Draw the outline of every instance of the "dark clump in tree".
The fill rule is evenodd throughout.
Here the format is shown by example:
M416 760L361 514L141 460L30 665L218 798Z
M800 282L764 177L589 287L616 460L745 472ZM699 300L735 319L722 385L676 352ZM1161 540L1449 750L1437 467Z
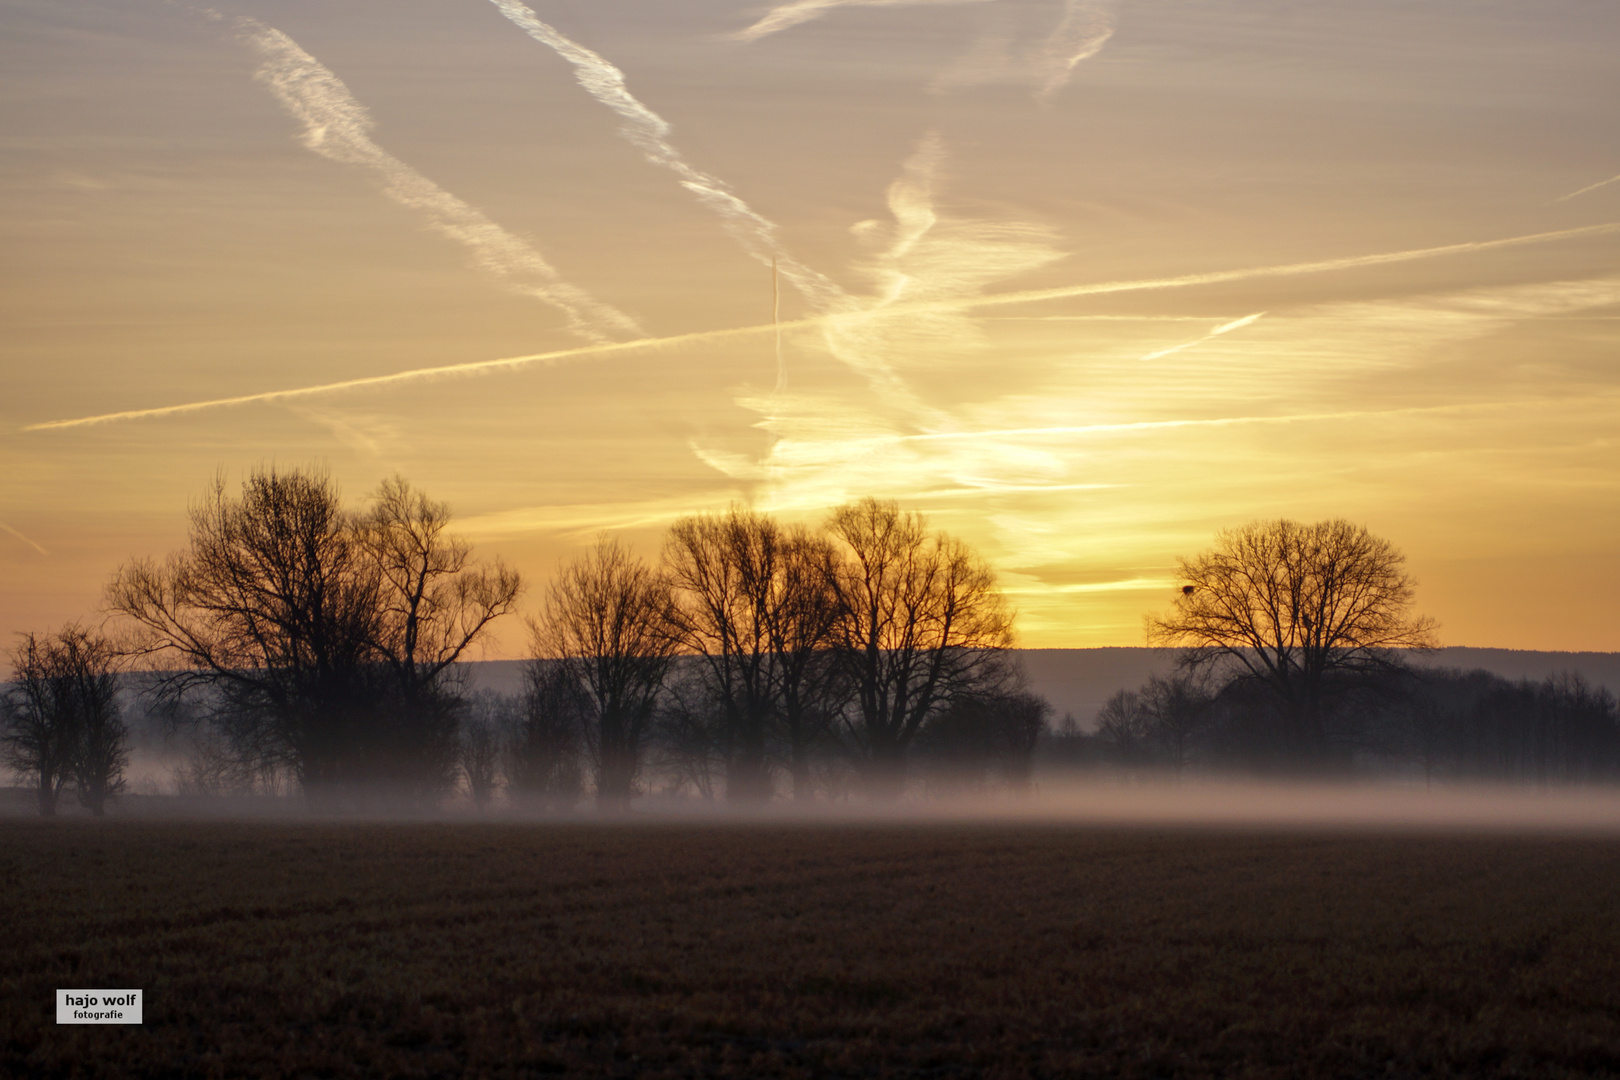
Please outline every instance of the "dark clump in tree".
M1333 737L1342 707L1377 683L1378 678L1400 669L1402 651L1434 648L1434 623L1409 614L1415 583L1404 569L1404 556L1388 542L1347 521L1333 520L1307 525L1283 520L1256 522L1219 534L1213 549L1180 563L1181 585L1169 614L1147 621L1150 642L1184 648L1183 667L1210 671L1226 693L1245 683L1252 703L1262 705L1276 731L1266 741L1294 765L1319 765L1348 749Z
M103 816L108 800L124 790L124 770L128 762L128 730L118 698L117 669L120 653L104 635L70 625L52 635L27 634L10 655L14 674L4 696L4 728L0 740L6 765L29 780L35 790L40 814L54 816L61 790L71 781L81 802L96 816Z
M1012 792L1026 792L1032 787L1035 748L1047 730L1051 707L1045 699L1023 689L1009 689L959 697L931 720L919 740L920 749L935 776L946 786L972 790L986 785L994 777Z

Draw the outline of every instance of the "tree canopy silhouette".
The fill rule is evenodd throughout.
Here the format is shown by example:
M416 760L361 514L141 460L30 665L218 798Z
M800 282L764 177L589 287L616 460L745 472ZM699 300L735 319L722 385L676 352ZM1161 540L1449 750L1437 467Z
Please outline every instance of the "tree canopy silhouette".
M1012 618L991 568L966 545L942 533L930 534L922 514L901 511L896 503L867 498L834 510L827 528L846 550L834 579L841 605L831 640L853 694L849 731L862 755L872 793L881 797L898 794L904 782L904 753L926 723L944 708L965 695L981 695L999 686L1011 674L1005 653L1012 643Z
M189 546L163 561L137 560L122 567L108 588L108 606L137 626L147 656L166 669L159 686L173 698L198 692L239 760L263 772L290 770L311 794L383 782L425 795L454 780L458 689L449 670L494 619L511 610L522 584L517 575L499 566L487 569L471 565L467 546L443 532L450 513L397 478L382 484L369 514L344 509L336 486L322 471L268 468L249 473L236 497L220 476L191 513Z
M1436 623L1410 613L1415 583L1405 570L1405 556L1389 542L1350 522L1338 519L1306 525L1286 520L1258 521L1218 534L1213 549L1179 562L1180 585L1167 615L1148 618L1148 639L1155 644L1187 648L1183 661L1188 667L1221 666L1235 678L1261 688L1276 710L1285 742L1295 754L1318 758L1327 750L1326 720L1343 696L1365 684L1366 676L1399 667L1399 650L1434 648Z

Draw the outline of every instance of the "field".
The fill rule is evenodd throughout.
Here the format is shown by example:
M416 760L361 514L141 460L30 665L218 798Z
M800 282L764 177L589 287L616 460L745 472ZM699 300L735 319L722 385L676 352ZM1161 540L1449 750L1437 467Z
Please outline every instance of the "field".
M0 830L0 1074L16 1076L932 1076L1580 1076L1620 1074L1620 838L1110 829L1051 825L383 824L10 821ZM144 1027L56 1027L55 988L144 988Z

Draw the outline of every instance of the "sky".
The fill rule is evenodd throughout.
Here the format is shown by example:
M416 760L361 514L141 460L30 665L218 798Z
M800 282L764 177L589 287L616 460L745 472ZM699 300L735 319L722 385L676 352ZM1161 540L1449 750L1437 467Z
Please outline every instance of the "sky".
M1209 548L1219 530L1257 519L1347 517L1398 545L1445 645L1620 651L1620 5L1606 0L795 0L776 5L709 0L223 0L212 7L160 0L0 0L0 636L95 616L104 582L122 561L182 547L188 506L212 481L266 465L324 467L354 503L396 472L454 508L459 532L528 575L532 611L551 572L605 530L652 556L672 519L738 503L807 523L862 495L894 499L977 548L998 569L1026 647L1142 645L1144 616L1167 608L1178 558ZM487 655L522 655L515 619Z

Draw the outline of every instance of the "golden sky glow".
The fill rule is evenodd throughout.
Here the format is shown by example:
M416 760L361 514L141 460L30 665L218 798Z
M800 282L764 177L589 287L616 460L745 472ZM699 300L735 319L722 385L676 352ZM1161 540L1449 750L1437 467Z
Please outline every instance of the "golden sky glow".
M15 0L0 7L0 319L0 634L85 616L118 562L181 544L187 503L220 467L232 478L258 463L325 464L356 499L396 470L457 509L462 531L539 581L600 529L620 530L648 555L674 516L740 501L803 520L865 493L899 499L976 544L999 567L1028 646L1140 645L1143 614L1163 606L1176 558L1207 546L1215 530L1259 517L1350 517L1403 547L1445 644L1620 651L1620 64L1620 7L1607 0L941 0L793 0L772 4L627 0L243 0L207 8L162 0Z

